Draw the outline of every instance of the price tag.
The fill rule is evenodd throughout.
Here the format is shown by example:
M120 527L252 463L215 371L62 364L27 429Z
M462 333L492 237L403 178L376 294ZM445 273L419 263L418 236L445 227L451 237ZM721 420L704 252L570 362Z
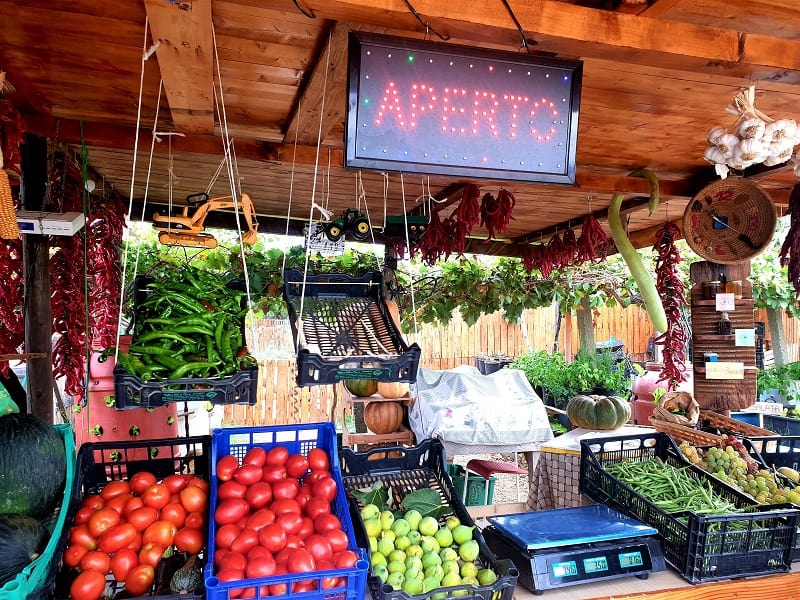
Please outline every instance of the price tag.
M717 293L716 296L716 311L731 311L735 309L735 298L733 293Z
M755 345L755 329L734 329L735 339L735 346L741 346L750 347Z
M715 362L709 362L705 363L706 374L706 379L744 379L744 363L731 361L719 361Z
M307 250L311 252L316 252L327 257L344 255L345 247L344 235L336 241L331 241L327 236L325 232L325 224L321 223L313 223L310 228L307 224L305 228L306 246Z

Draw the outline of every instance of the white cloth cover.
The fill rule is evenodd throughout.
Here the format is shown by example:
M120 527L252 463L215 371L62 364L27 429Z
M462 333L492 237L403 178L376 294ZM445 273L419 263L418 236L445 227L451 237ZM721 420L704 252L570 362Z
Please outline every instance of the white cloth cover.
M446 442L484 446L505 446L547 441L553 438L544 404L532 387L521 370L504 368L485 376L474 367L464 365L448 370L418 369L417 382L410 387L415 400L409 411L409 421L417 439L438 438Z

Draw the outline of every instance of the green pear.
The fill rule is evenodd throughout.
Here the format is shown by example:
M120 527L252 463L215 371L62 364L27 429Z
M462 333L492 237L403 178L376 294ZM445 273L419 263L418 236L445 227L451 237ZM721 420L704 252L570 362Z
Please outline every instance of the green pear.
M405 564L401 561L390 561L387 565L387 569L390 574L395 573L405 573L406 569Z
M406 553L402 550L396 549L391 551L387 558L388 561L399 561L405 563L406 557Z
M455 561L459 558L458 553L454 548L450 547L446 547L441 549L439 555L443 562L451 561Z
M493 584L497 579L497 574L491 569L486 568L478 570L477 577L479 584L483 586L488 586Z
M382 583L386 583L389 573L386 565L378 565L373 567L372 572L376 576L380 579Z
M360 511L360 515L363 521L370 519L377 519L379 516L381 511L376 505L372 504L367 504L362 507Z
M446 519L445 524L446 527L451 530L462 524L460 520L456 515L451 515Z
M402 585L402 590L411 595L415 595L423 592L423 581L418 578L409 578L407 577Z
M419 522L418 531L424 536L434 536L439 528L438 521L434 518L430 516L426 516Z
M472 562L464 562L461 566L460 570L460 574L462 578L475 578L477 575L479 570L477 565Z
M477 541L473 540L469 540L459 546L459 556L462 560L466 562L470 562L474 561L478 558L479 554L479 546Z
M409 524L411 530L416 531L422 518L422 516L420 512L414 509L410 509L405 513L403 517Z
M392 511L385 510L380 513L379 519L383 530L391 530L395 517Z
M398 591L402 589L402 585L405 579L404 574L400 572L389 573L389 574L385 583L391 586L393 590Z
M450 546L454 541L453 536L450 529L444 527L439 529L435 534L434 537L441 548L446 548Z
M458 525L452 530L453 542L459 546L464 543L472 539L474 526Z
M411 529L409 522L405 518L401 518L395 520L391 527L392 531L399 537L406 536Z

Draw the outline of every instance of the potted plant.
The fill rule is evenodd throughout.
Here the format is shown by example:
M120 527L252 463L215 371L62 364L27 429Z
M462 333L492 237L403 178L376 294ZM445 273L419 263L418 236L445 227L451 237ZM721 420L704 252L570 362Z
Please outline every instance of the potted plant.
M800 395L798 388L798 380L800 380L800 361L779 366L773 369L760 370L757 377L758 400L778 402L784 405L782 415L763 414L763 426L768 429L780 435L787 435L796 436L800 435Z

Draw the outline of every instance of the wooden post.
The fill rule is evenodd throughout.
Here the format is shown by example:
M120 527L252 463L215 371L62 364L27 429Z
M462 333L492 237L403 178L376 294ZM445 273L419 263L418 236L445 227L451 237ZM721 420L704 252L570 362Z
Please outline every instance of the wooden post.
M25 277L24 336L25 352L41 354L42 358L32 358L27 361L27 381L28 411L48 423L53 423L53 389L51 343L52 324L50 298L49 255L49 238L45 235L23 235L23 261ZM22 147L22 188L21 193L22 207L26 210L38 211L43 209L47 186L47 142L45 138L26 134Z

